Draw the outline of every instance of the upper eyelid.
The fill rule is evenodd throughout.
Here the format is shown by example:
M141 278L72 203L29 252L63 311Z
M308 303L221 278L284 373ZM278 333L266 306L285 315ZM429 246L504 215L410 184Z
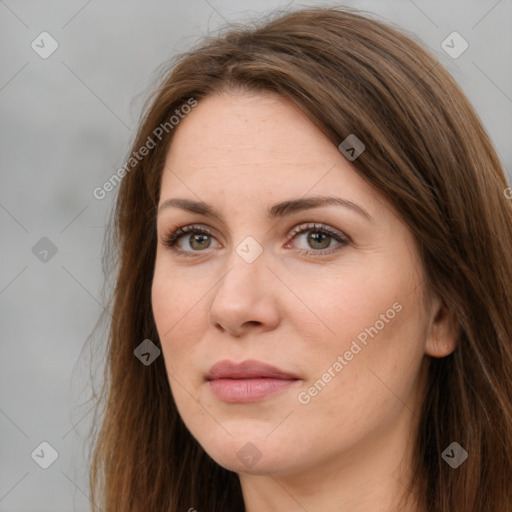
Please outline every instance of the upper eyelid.
M339 237L341 241L352 242L351 237L346 234L345 232L333 227L326 223L311 221L306 221L295 225L292 229L288 230L286 236L294 238L298 235L310 231L323 231L334 237ZM206 234L218 240L218 238L215 234L215 229L203 224L186 224L172 229L164 235L165 240L169 239L172 235L176 234L173 245L183 238L194 234L195 230L208 232ZM182 230L186 232L177 233Z
M343 231L333 227L326 223L307 221L308 222L303 222L295 226L290 232L290 234L297 234L303 231L315 230L316 229L320 231L326 231L330 233L337 234L342 237L346 237Z

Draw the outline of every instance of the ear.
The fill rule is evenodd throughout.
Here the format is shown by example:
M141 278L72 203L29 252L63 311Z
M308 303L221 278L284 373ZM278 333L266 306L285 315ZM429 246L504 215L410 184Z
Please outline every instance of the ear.
M460 333L460 327L454 316L453 312L449 310L442 299L436 294L431 300L431 310L425 346L425 353L431 357L442 358L452 353L457 346Z

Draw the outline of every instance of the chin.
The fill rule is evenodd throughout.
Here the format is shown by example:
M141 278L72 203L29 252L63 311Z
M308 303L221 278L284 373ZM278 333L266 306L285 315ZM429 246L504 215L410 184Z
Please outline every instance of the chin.
M256 433L252 435L247 433L247 428L244 434L239 435L231 429L232 439L222 430L222 435L199 440L202 447L214 461L225 469L239 473L258 475L287 473L292 471L294 464L294 458L301 455L290 446L286 445L282 437L268 438L268 434L271 430L267 429L265 434Z

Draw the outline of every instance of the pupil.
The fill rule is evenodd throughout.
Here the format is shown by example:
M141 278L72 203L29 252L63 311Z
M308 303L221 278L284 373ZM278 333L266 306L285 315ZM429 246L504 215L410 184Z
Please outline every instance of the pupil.
M314 245L315 244L322 244L322 242L321 238L324 237L324 241L330 237L331 236L324 234L326 233L311 233L308 238L308 242ZM328 242L326 247L324 243L324 245L320 247L315 247L318 248L325 248L329 245Z
M200 235L194 235L192 239L191 246L194 247L194 243L198 241L199 240L197 239L202 239L202 241L200 240L199 241L199 244L203 244L206 239L207 241L208 235L202 235L198 234ZM205 247L204 245L199 245L199 247L200 248ZM205 246L208 247L209 245L209 244Z

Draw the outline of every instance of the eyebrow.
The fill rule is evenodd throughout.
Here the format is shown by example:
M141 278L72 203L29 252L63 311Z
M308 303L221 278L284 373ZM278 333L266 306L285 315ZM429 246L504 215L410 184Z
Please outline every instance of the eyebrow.
M365 210L355 203L345 199L333 196L318 196L312 197L289 200L275 204L268 208L267 214L270 219L280 218L297 212L320 207L334 205L344 207L353 211L373 222L374 219ZM158 212L170 207L175 207L194 213L217 219L223 221L222 215L213 207L201 201L179 198L168 198L159 207Z

